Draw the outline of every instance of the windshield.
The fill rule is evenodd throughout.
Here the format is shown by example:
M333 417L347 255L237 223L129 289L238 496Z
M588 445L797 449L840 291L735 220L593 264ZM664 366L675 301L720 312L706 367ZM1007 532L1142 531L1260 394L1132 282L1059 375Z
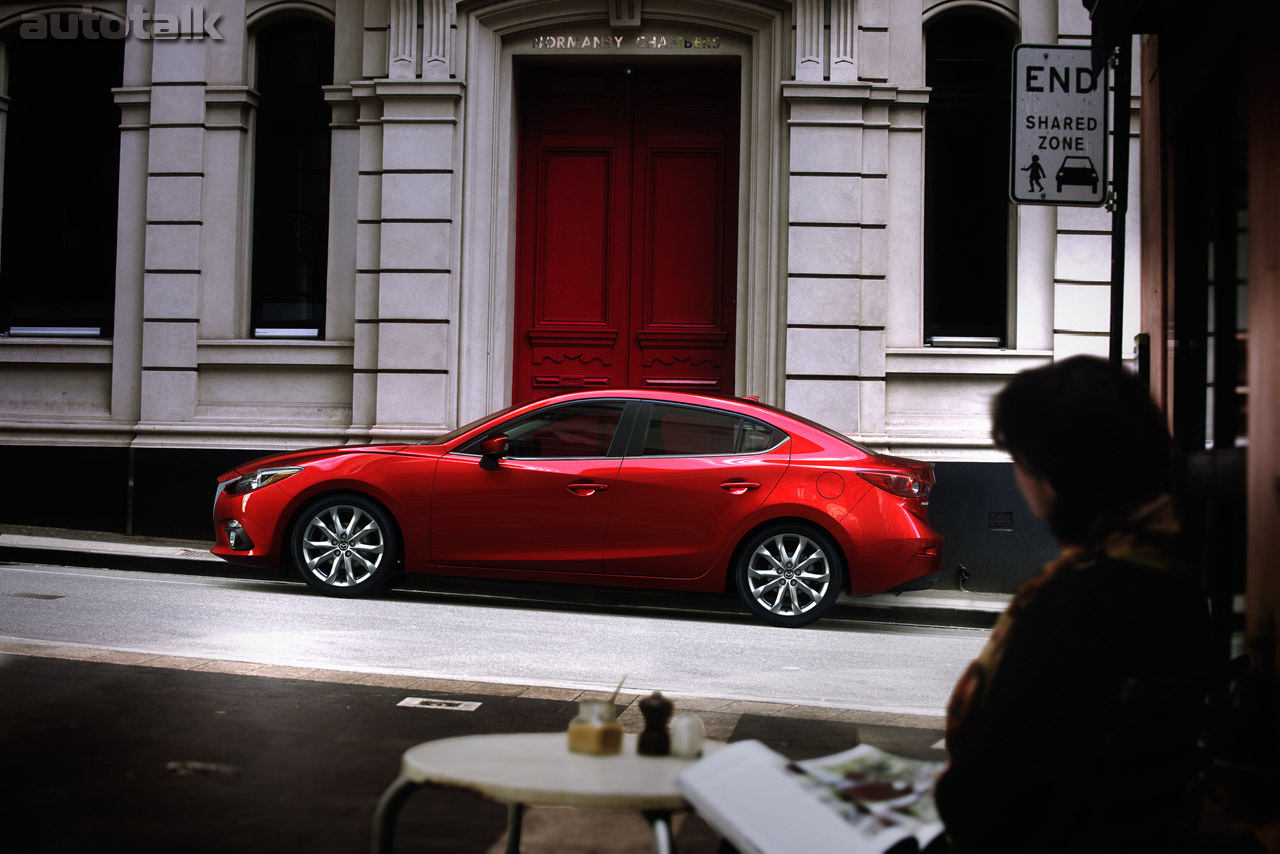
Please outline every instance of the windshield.
M419 444L428 445L438 445L446 443L461 436L491 419L502 416L526 404L514 404L496 412L491 413L457 428L450 432L424 441Z

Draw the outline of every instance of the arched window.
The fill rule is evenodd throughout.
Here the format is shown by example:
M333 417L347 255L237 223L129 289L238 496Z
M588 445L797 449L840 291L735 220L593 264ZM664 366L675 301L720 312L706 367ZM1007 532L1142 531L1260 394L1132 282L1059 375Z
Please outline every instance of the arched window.
M330 111L321 88L332 80L334 34L330 25L310 19L294 18L269 23L256 33L257 86L259 101L255 130L253 232L251 278L251 323L254 337L324 337L330 162Z
M1012 32L996 17L971 11L939 16L926 30L926 84L932 89L926 115L924 272L924 343L939 346L1005 346L1008 339L1008 294L1010 270L1010 202L1007 196L1011 77Z
M113 325L120 144L120 113L111 90L121 85L124 42L117 39L85 38L79 14L49 15L46 31L60 36L26 37L15 27L6 41L8 102L3 141L3 197L0 217L0 332L17 336L111 336Z

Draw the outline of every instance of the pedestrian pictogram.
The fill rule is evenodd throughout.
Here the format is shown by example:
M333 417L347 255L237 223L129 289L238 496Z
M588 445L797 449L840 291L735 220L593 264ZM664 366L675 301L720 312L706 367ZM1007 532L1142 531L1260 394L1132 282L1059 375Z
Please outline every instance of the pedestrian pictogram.
M1018 45L1014 51L1013 107L1011 153L1010 197L1018 203L1072 205L1102 205L1106 199L1107 125L1105 73L1099 74L1092 69L1090 48L1049 45Z
M1042 180L1045 176L1045 171L1040 163L1038 155L1032 155L1031 162L1028 166L1022 167L1022 171L1029 171L1029 192L1043 191L1043 187Z

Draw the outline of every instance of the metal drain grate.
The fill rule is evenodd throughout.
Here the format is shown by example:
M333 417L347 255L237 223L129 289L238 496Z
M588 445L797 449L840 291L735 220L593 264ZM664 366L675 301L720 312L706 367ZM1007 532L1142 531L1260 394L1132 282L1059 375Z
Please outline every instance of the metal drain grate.
M988 530L995 531L1012 531L1014 527L1014 514L1011 512L989 511L987 515L987 522Z
M398 703L398 707L429 709L464 711L475 711L481 706L481 702L448 700L435 698L408 697Z

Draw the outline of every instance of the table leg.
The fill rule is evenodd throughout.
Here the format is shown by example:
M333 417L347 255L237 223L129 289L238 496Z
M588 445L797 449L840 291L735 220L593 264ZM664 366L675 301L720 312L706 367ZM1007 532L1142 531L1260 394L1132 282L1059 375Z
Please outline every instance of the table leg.
M508 836L505 850L507 854L518 854L519 850L524 808L524 804L518 803L511 803L508 808Z
M393 850L395 824L400 810L404 803L417 789L417 783L401 775L385 790L378 803L375 811L371 849L374 854L390 854Z
M663 810L645 811L644 816L652 828L654 839L654 854L676 854L676 848L673 836L671 820L671 812Z

